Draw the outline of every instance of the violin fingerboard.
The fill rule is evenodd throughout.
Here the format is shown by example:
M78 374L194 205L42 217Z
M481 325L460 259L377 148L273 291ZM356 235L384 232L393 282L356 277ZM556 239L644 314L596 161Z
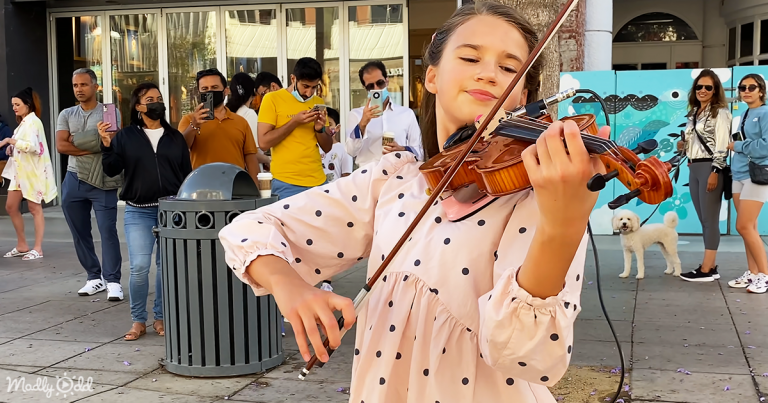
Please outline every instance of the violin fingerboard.
M503 122L497 126L495 133L500 136L516 140L531 142L536 142L546 128L525 124L520 124L512 122ZM585 147L590 154L602 154L610 150L613 143L612 141L600 138L594 135L582 133L582 137ZM567 148L564 138L563 140L564 144Z

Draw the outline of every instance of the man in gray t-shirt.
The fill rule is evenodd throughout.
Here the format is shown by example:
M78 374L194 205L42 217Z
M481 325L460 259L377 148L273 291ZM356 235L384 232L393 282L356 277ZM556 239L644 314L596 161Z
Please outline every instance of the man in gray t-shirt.
M117 190L121 185L121 177L110 178L104 174L101 164L100 139L96 125L103 120L103 104L99 103L96 98L98 83L95 73L89 69L77 69L72 76L73 89L79 105L65 109L58 116L56 131L56 145L59 153L68 155L67 173L62 184L62 209L73 237L76 253L79 261L88 274L86 285L77 292L82 296L90 296L107 289L109 301L120 301L124 299L121 284L121 268L122 260L116 224L117 220ZM91 215L92 209L95 214L102 243L102 263L97 257L92 236Z

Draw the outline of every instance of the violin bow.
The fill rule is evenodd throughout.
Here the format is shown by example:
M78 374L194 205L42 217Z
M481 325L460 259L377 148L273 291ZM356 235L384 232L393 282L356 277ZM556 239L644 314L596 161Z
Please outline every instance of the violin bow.
M548 44L567 17L577 4L579 0L568 0L542 38L533 50L526 61L487 115L471 139L467 142L459 156L430 195L426 202L405 232L374 274L360 291L353 301L356 315L374 286L415 229L431 206L443 192L465 161L468 156L480 139L483 133L498 112L517 84L526 76L532 65L540 55L544 48ZM308 362L299 375L299 379L303 380L316 363L320 367L324 366L315 353ZM337 320L341 338L347 333L344 327L344 316ZM329 340L326 336L324 347L328 353L329 359L335 350L329 347Z

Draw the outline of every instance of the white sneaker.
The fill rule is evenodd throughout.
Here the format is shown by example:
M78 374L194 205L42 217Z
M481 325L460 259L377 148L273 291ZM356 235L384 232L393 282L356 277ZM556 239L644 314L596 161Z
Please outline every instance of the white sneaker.
M759 273L756 280L753 281L752 284L747 287L747 291L753 293L765 293L768 289L768 275L761 273Z
M107 283L108 297L108 301L122 301L124 297L123 298L123 293L121 284L117 283Z
M748 270L738 278L728 282L728 286L734 288L745 288L749 286L753 282L757 279L757 275L753 274Z
M330 283L324 282L321 285L320 289L325 291L332 292L333 292L333 288Z
M93 280L88 280L85 286L78 291L78 296L90 296L95 294L106 290L104 283L101 279L97 279Z

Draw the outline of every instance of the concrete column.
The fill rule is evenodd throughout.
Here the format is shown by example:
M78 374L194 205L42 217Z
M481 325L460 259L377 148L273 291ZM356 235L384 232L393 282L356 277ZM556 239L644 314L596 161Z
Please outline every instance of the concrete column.
M607 70L612 70L613 6L613 0L586 0L585 38L584 43L584 71Z
M701 40L703 44L702 62L701 68L710 68L725 67L727 60L726 48L727 34L727 30L725 22L720 13L721 0L704 0L704 21Z

